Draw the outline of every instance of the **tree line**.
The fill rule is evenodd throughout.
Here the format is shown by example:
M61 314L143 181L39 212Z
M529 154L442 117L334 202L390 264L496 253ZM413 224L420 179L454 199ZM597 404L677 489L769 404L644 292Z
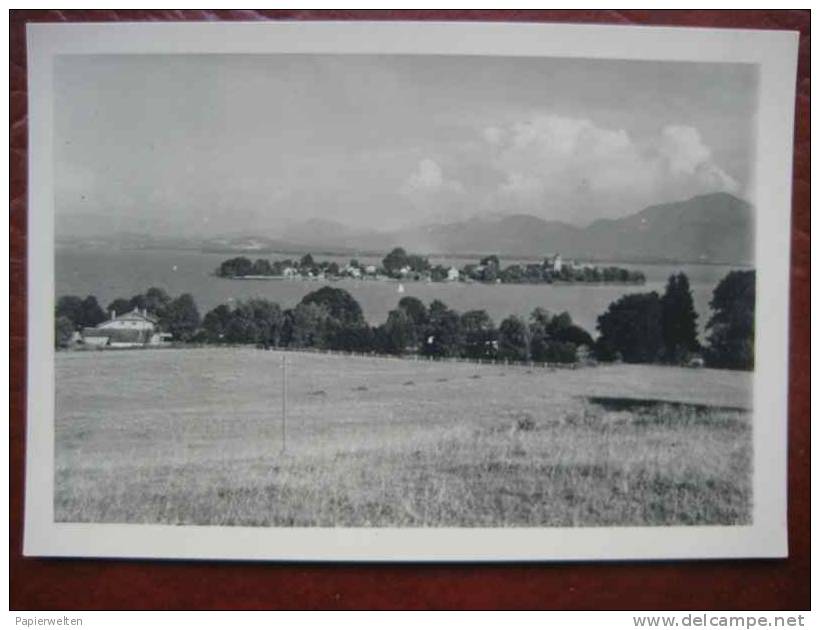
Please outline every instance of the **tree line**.
M406 280L439 282L450 281L466 281L490 283L537 284L558 282L623 283L642 284L646 278L641 271L612 266L577 265L572 262L562 262L560 257L546 258L539 263L502 265L497 254L482 257L477 264L467 264L459 269L438 264L434 265L425 256L409 253L401 247L396 247L385 256L379 265L363 265L356 258L341 266L334 261L316 261L309 252L299 259L270 260L261 258L254 261L244 256L234 257L222 262L215 272L217 276L228 278L300 276L305 278L378 277Z
M381 325L371 326L366 322L359 304L346 290L330 287L323 287L308 294L293 309L283 309L276 303L262 299L253 299L237 303L234 307L220 305L205 315L198 339L207 343L253 344L268 347L314 348L396 355L417 354L433 357L450 358L528 360L551 362L576 362L578 345L592 346L593 340L588 333L573 323L568 313L553 316L544 309L535 309L528 323L515 316L508 317L497 327L485 310L472 310L462 314L450 308L442 301L436 299L428 306L416 297L403 297Z
M729 272L716 287L710 302L711 316L706 325L707 343L703 347L698 340L697 320L688 279L684 273L673 274L668 280L664 294L660 296L655 292L628 294L613 302L605 313L598 317L597 325L599 336L596 342L596 356L603 361L621 360L631 363L657 363L684 364L694 357L702 357L706 364L713 367L748 370L754 369L755 309L755 270Z
M712 315L706 325L707 343L703 348L698 339L696 314L687 275L681 273L670 276L662 296L655 292L626 294L611 304L597 320L598 339L574 323L567 312L555 314L538 307L526 319L512 314L497 325L484 309L459 313L438 299L427 305L413 296L402 297L383 323L374 327L365 320L360 304L346 290L326 286L305 295L296 307L285 309L275 302L259 298L219 305L201 317L190 293L171 298L164 290L154 287L129 299L117 298L107 308L121 314L134 308L145 309L159 319L159 329L172 333L176 341L215 344L251 344L263 347L311 348L395 355L416 354L433 357L564 363L578 362L580 348L601 361L684 364L701 355L710 366L738 369L754 368L755 271L732 271L717 285L710 303ZM107 318L94 297L62 296L56 306L57 346L66 345L73 331L98 324Z

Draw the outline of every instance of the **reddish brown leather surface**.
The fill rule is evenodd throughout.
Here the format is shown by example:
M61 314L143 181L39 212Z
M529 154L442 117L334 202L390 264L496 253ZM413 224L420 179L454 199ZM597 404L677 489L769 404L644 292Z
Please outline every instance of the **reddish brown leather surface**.
M12 609L245 609L387 608L666 609L808 609L810 605L810 362L810 290L810 11L452 11L12 11L10 53L10 295L11 300L10 425L10 605ZM582 22L801 30L793 184L789 442L789 559L780 561L708 561L690 562L462 565L344 565L213 562L159 562L95 560L54 560L22 557L23 489L25 440L26 240L26 175L27 133L25 51L25 23L31 21L88 21L324 19L405 19Z

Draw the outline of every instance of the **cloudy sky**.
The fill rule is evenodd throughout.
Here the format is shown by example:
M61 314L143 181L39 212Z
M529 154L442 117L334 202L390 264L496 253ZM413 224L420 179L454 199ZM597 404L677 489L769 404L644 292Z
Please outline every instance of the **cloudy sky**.
M193 234L262 231L272 236L287 223L317 216L364 228L384 229L484 215L523 213L584 225L598 218L628 215L648 205L715 191L728 191L747 199L753 161L756 72L743 65L482 57L310 55L218 56L140 56L60 57L55 68L55 116L56 204L58 215L107 215L113 223Z

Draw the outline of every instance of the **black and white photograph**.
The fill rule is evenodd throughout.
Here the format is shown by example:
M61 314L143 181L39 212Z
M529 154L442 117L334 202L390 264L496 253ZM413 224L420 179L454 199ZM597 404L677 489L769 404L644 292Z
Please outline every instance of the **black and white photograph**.
M46 463L29 472L27 538L30 553L215 557L386 558L520 558L777 556L785 549L785 466L789 136L793 91L772 87L794 62L795 40L781 33L744 38L675 29L664 42L640 29L447 25L426 34L422 25L267 25L252 32L220 24L228 40L184 26L179 38L147 26L33 27L32 52L47 38L32 95L33 165L43 165L30 210L33 229L43 220L30 285L30 349L44 360L29 367L44 390L30 390L30 457Z

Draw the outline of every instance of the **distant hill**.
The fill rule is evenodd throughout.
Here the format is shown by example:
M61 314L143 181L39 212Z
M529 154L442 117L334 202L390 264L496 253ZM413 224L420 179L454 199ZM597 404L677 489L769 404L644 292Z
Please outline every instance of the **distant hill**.
M585 229L582 245L583 252L605 258L668 259L672 260L738 263L751 263L754 258L754 211L750 204L726 192L694 197L686 201L651 206L636 214L617 220L598 220Z
M748 263L753 260L754 234L754 212L750 204L729 194L718 193L694 197L686 201L651 206L633 215L613 220L599 220L584 228L556 221L546 221L530 215L514 215L493 219L476 219L391 233L384 238L384 246L401 245L410 250L428 253L496 253L508 255L533 256L559 252L567 256L598 260L615 260Z
M750 204L730 194L714 193L678 202L654 205L624 218L598 220L584 228L523 214L472 219L446 224L436 224L387 232L353 229L337 221L315 218L289 224L274 238L259 234L237 234L205 239L194 236L150 236L157 233L137 221L116 223L103 216L58 217L58 240L65 242L114 242L123 247L201 248L213 252L240 252L249 255L275 252L296 253L383 254L396 245L420 254L481 255L493 253L509 257L537 257L555 253L591 261L661 261L748 264L754 260L754 211Z

